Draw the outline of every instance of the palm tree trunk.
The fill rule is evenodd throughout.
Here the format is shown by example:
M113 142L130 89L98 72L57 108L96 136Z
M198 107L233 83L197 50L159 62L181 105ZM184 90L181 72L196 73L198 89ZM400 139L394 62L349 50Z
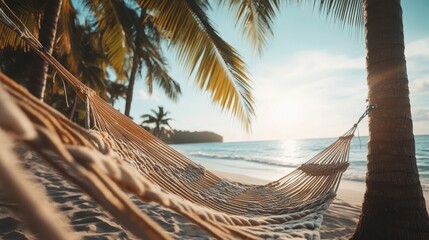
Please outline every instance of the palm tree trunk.
M139 58L137 54L135 54L133 58L133 63L130 76L127 90L126 101L124 116L125 115L129 117L130 117L130 113L133 95L135 82L137 71L139 63Z
M136 37L134 43L135 46L132 66L131 73L129 78L129 82L127 90L126 101L124 115L130 117L130 113L133 96L135 82L136 78L137 70L139 69L140 63L140 51L141 43L140 38L139 36L144 29L141 25L145 19L146 13L144 9L142 9L140 13L139 21L137 25L136 33Z
M43 18L41 23L41 27L39 33L39 40L44 47L44 50L49 53L52 53L53 46L54 44L58 21L61 8L62 0L47 0ZM35 56L32 66L32 70L33 76L27 87L30 93L32 93L36 97L42 100L44 93L48 68L48 64L38 56Z
M407 72L404 51L404 39L403 34L402 11L400 0L364 0L366 36L368 98L369 104L374 104L378 106L376 110L370 113L369 120L368 165L366 180L366 190L361 214L357 228L352 239L429 239L429 219L419 179L415 155L415 146L410 106Z

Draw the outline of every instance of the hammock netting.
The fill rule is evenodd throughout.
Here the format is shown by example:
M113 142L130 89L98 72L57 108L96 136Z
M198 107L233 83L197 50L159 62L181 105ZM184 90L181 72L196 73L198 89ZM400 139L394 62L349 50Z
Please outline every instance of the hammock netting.
M87 122L91 130L84 129L71 121L52 108L31 96L27 91L5 76L0 74L0 111L3 115L0 126L13 140L23 142L41 155L51 166L94 199L124 227L139 238L166 239L171 238L161 227L136 207L130 199L130 193L144 201L157 203L178 213L187 218L215 237L222 239L256 239L263 238L292 239L319 239L319 232L324 212L335 196L342 174L347 169L351 141L357 124L324 150L289 174L278 180L266 185L250 185L233 182L220 178L203 167L193 162L146 131L108 104L69 72L52 56L44 52L42 46L28 31L11 12L5 14L7 6L2 5L4 11L0 10L2 22L18 32L31 48L54 68L74 89L78 95L87 105Z

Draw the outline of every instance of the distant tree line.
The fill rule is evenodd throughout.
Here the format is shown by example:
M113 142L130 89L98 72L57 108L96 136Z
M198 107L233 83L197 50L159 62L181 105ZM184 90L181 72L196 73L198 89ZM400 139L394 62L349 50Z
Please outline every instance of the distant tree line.
M143 120L141 124L143 128L151 133L155 136L167 143L177 144L182 143L189 143L212 142L223 142L223 137L220 135L212 132L206 131L199 132L195 131L192 132L188 131L182 131L180 130L176 131L170 126L169 122L174 119L167 117L170 113L169 111L165 111L163 106L158 106L158 110L150 109L151 113L147 114L143 114L141 117Z
M185 131L181 130L161 131L158 137L155 133L155 129L145 126L144 128L151 133L156 136L163 141L169 144L176 144L195 143L218 142L223 142L223 137L216 133L208 131Z
M175 131L171 134L170 135L169 142L176 144L185 143L190 143L211 142L223 142L223 137L220 135L213 132L205 131L197 132L199 131L192 131L194 132L186 131L182 131L178 130L180 131Z

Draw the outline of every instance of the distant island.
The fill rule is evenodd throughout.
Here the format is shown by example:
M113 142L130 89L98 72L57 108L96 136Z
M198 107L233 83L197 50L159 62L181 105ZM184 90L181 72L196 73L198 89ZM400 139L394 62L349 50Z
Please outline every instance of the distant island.
M223 137L220 135L213 132L205 131L192 131L194 132L177 130L178 131L175 131L171 134L169 139L171 143L175 144L188 143L193 143L212 142L223 142Z
M214 142L222 142L223 138L222 136L213 132L205 131L189 131L175 130L170 126L169 122L173 119L166 116L170 114L170 111L165 111L163 106L158 106L158 109L152 109L150 114L145 114L140 117L144 119L140 125L140 126L160 139L166 143L171 144L193 143Z
M177 144L194 143L215 142L223 142L223 137L220 135L216 133L208 131L191 131L175 130L166 135L165 133L161 133L159 138L165 142L169 144Z

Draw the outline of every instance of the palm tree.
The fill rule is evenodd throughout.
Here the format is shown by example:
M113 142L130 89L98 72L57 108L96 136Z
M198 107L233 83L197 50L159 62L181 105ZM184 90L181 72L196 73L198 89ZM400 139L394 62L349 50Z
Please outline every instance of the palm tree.
M399 1L381 0L365 0L364 5L365 29L367 56L367 70L368 100L369 104L379 106L369 116L368 169L366 180L366 190L359 223L355 233L352 239L429 239L429 219L423 195L416 164L413 125L411 116L406 62L404 52L404 41L402 17L402 9Z
M123 98L126 99L127 93L127 86L126 86L122 83L121 83L114 81L108 81L106 82L107 92L110 104L113 106L119 98Z
M137 0L128 2L130 7L136 5L140 7L140 14L151 14L145 20L151 20L152 28L156 28L162 39L166 39L170 49L175 51L179 62L183 64L190 77L195 75L195 83L201 90L209 92L214 103L219 105L223 110L228 110L235 116L241 120L245 127L249 128L254 112L250 85L251 81L248 75L245 64L234 48L224 41L213 27L207 13L211 7L208 1L182 0L175 1L165 0L148 1ZM129 13L124 1L112 0L98 0L92 1L84 0L85 6L92 12L97 23L97 27L101 29L103 48L108 49L107 56L109 62L115 70L120 78L125 76L125 72L120 70L129 63L133 66L138 66L139 64L135 57L140 57L140 53L135 51L139 49L138 39L129 36L138 36L133 34L132 14L123 14L124 12ZM259 0L243 1L231 1L218 1L222 4L229 2L235 6L240 2L244 3L237 12L237 22L242 23L246 35L253 39L257 48L262 48L267 33L271 32L272 16L278 5L278 0L263 1ZM158 57L154 60L142 58L149 72L157 73L164 70L162 61ZM134 67L129 79L129 106L131 102L135 75L138 68ZM157 81L161 87L170 85L172 90L176 88L174 81ZM150 84L154 79L147 75L146 80ZM147 47L146 43L142 43L141 47ZM152 50L147 52L152 54L157 52ZM172 79L166 75L163 79ZM156 70L152 69L157 66L161 66ZM125 49L131 49L128 53ZM130 108L127 106L127 113Z
M166 128L167 126L171 132L172 128L169 123L172 119L170 118L166 118L167 114L171 114L167 111L164 112L164 108L160 106L158 106L158 111L157 111L153 109L150 111L154 114L153 115L149 114L145 114L140 117L144 119L141 124L142 126L145 124L155 124L155 126L153 129L153 133L156 137L160 138L161 134L166 133Z
M399 0L320 0L320 10L344 23L360 26L364 23L365 30L367 57L367 70L368 98L369 104L379 106L369 116L368 169L366 180L366 189L361 216L353 239L429 239L429 218L425 204L416 164L414 140L410 107L409 92L405 58L404 53L404 43L401 5ZM228 2L239 14L246 2L271 2L269 1L240 1L221 1ZM267 11L259 11L263 17L265 12L271 13L270 8L263 8Z
M52 53L55 39L56 39L57 25L61 8L62 0L46 0L45 7L41 23L41 27L39 31L39 39L40 43L44 46L44 50L49 53ZM39 99L43 100L44 92L45 88L48 69L48 64L44 60L37 56L34 56L33 64L31 64L33 71L33 75L32 79L29 83L28 88L29 92Z
M40 1L23 0L7 2L34 35L38 35L45 51L59 55L66 55L69 70L76 75L78 66L81 60L81 51L79 35L76 30L79 24L76 17L76 11L71 0L60 0ZM125 73L131 64L126 64L128 54L133 52L130 43L132 36L140 27L134 17L135 11L129 8L124 1L112 0L114 1L84 1L86 7L93 11L92 28L99 32L99 44L104 51L106 62L103 67L112 67L119 80L125 80ZM165 60L159 50L159 46L153 44L144 46L144 52L153 52L157 54L147 54L146 58L155 63L147 66L148 70L148 83L157 82L161 89L165 89L168 96L175 100L180 92L180 86L167 73ZM20 64L32 66L31 81L27 81L27 89L39 98L43 99L48 68L38 56L31 55L30 59L35 59L29 64L28 57ZM7 38L1 40L0 49L25 47L24 42L13 32L0 25L0 33ZM136 67L136 71L141 65L140 58ZM37 22L42 22L42 28L38 28ZM142 58L141 53L137 52L136 56ZM61 9L61 14L54 17L54 12L58 14ZM147 26L143 32L148 30ZM55 46L50 46L55 42Z
M0 32L1 38L0 45L1 55L0 60L1 70L25 86L28 86L30 80L30 76L32 76L31 63L32 56L28 52L29 49L24 40L11 29L7 28L2 24L0 24ZM45 5L40 1L25 0L21 1L7 1L10 7L26 26L33 35L38 36L39 34L39 27L38 23L40 23Z
M219 105L221 109L230 111L233 115L240 119L248 130L254 113L253 106L253 98L251 94L251 81L248 75L245 64L234 48L224 41L213 27L206 13L211 9L208 1L183 0L177 1L149 1L137 0L133 1L111 0L83 0L84 5L91 15L93 20L101 35L100 44L105 51L107 62L115 71L118 79L126 79L126 71L133 62L130 58L139 54L133 54L133 42L132 33L133 19L128 6L139 6L141 10L152 14L153 25L170 46L175 51L179 61L183 64L190 76L195 76L195 83L201 90L209 92L214 103ZM256 47L260 48L265 40L264 35L271 30L271 17L278 4L278 0L263 1L259 0L247 1L219 1L219 3L229 2L236 7L238 2L244 2L237 12L237 22L241 22L247 36L253 39ZM163 62L155 59L150 61L144 60L145 64L152 61L152 66L147 66L149 72L155 74L166 69ZM172 85L171 89L175 89L175 82L166 83L158 82L161 87ZM71 0L62 0L64 5L72 5ZM147 77L147 82L158 81L152 77ZM69 39L71 34L63 33L64 39ZM12 1L12 5L19 5L18 1ZM149 71L150 67L158 67L158 69ZM157 78L171 80L168 76ZM34 14L32 11L27 11L28 15ZM185 29L181 28L182 24L187 25ZM70 22L66 20L58 23ZM61 29L67 30L69 28L65 27ZM17 38L14 34L13 38Z
M382 0L320 0L320 6L321 10L345 23L350 23L359 26L363 21L365 27L367 71L368 99L369 104L378 107L369 116L368 169L366 177L366 190L361 214L357 228L352 239L429 239L429 219L419 179L415 155L415 147L410 107L409 92L406 65L404 53L404 42L402 18L402 11L400 1Z
M140 48L133 46L133 21L128 6L139 6L141 11L153 14L145 19L153 19L151 25L176 53L179 62L183 64L190 77L195 75L195 84L200 90L209 92L213 102L220 106L222 110L228 110L236 117L241 120L246 129L250 128L252 118L254 114L253 99L251 92L251 81L248 75L245 64L235 49L222 39L212 25L206 13L212 8L208 1L183 0L177 1L150 1L136 0L132 1L112 0L83 0L84 6L89 10L96 27L100 33L100 44L105 53L108 65L114 69L118 79L126 79L126 70L131 66L142 66L135 58L141 54L132 51ZM252 40L256 49L260 51L265 43L267 34L272 32L271 28L272 18L279 4L279 0L259 0L245 1L230 0L217 2L221 4L231 4L230 9L236 9L237 21L243 29L244 34ZM147 58L142 57L148 72L146 79L150 90L154 81L161 87L165 89L168 95L174 98L174 91L180 93L177 83L166 74L165 61L153 48ZM60 46L65 47L62 51L70 52L69 44L65 43L72 38L68 25L72 21L67 19L67 10L73 5L71 0L62 0L63 12L60 16L58 29L64 31L60 34L63 42ZM34 34L38 33L36 21L28 21L28 16L42 17L44 11L34 11L34 8L28 8L18 17L24 17L24 22L30 26L35 25ZM0 43L0 48L6 44L14 47L23 45L23 41L16 41L19 37L14 34L6 34L7 38L15 41L5 41L5 44ZM140 67L133 67L130 79L129 92L132 92L136 71ZM10 1L11 5L28 5L17 1ZM188 28L184 29L176 23L186 24ZM30 0L22 0L26 3L34 2Z
M154 24L168 41L170 48L175 50L179 62L183 64L190 76L195 74L195 84L203 91L209 92L213 102L218 105L224 110L228 110L242 122L246 129L250 128L251 120L254 114L253 103L253 97L251 93L251 82L245 64L234 48L222 39L212 25L207 13L211 7L209 1L181 0L176 1L164 0L151 1L137 0L139 5L148 12L152 13ZM248 17L257 15L267 4L273 9L270 4L279 2L275 0L263 1L258 0L248 1L231 1L217 1L220 3L231 2L240 2L244 4L237 16L237 22L244 22L243 26L247 26L254 31L249 37L264 35L266 29L270 29L271 18Z
M129 116L134 88L135 78L144 65L146 68L146 82L149 87L149 92L152 93L153 85L155 81L159 86L165 92L170 99L176 100L180 92L180 85L169 76L166 66L167 65L160 47L161 38L156 27L154 27L150 17L146 13L144 9L138 8L136 4L129 4L125 1L112 0L92 1L83 0L84 6L90 11L94 28L100 33L99 40L99 44L105 52L106 63L114 70L119 83L128 79L128 86L126 95L125 115ZM70 26L65 33L71 36L66 39L71 39L74 35L69 33ZM69 22L67 14L61 15L66 17L62 24ZM130 76L126 73L130 71ZM64 12L69 9L63 9Z
M136 16L134 22L134 32L132 37L133 41L133 47L131 72L128 78L128 84L124 114L130 117L131 105L133 96L135 80L138 72L141 73L141 69L144 62L147 69L146 82L149 88L149 93L151 94L153 90L153 83L155 80L171 100L175 101L181 93L180 85L170 77L166 68L166 62L162 54L160 43L161 41L160 34L157 29L153 24L151 16L147 14L145 10L141 8L139 17Z

